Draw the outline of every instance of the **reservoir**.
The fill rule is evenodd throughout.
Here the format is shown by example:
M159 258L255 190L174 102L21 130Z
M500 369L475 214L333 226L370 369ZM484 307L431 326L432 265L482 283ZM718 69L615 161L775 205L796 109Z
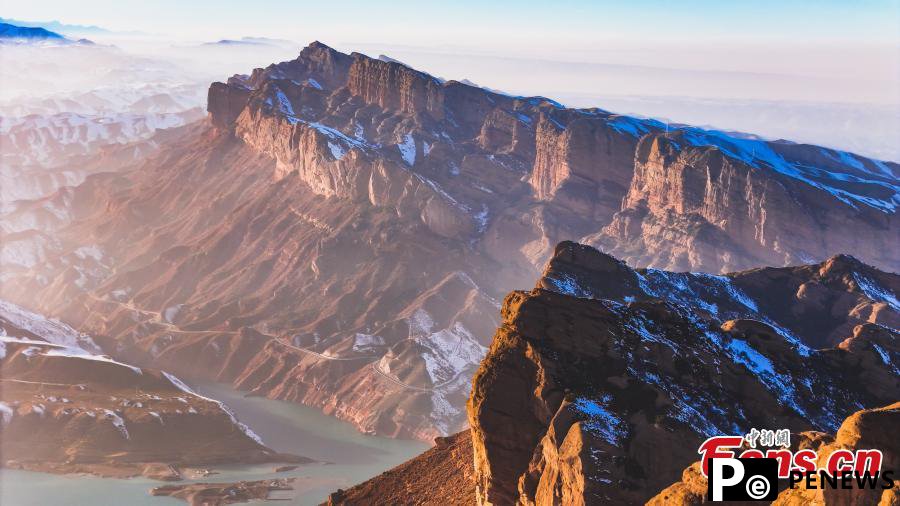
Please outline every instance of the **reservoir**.
M218 473L199 479L189 479L179 482L162 482L145 478L117 479L78 475L62 475L5 469L0 469L0 504L14 506L43 506L55 504L73 506L122 505L150 506L185 505L183 501L167 497L154 497L147 494L151 488L167 484L198 482L228 482L274 478L297 477L293 491L278 492L270 497L279 499L278 504L314 505L325 501L329 493L339 488L347 488L377 475L419 454L429 447L426 443L365 435L357 431L353 425L323 414L317 409L297 404L257 397L244 397L243 393L221 384L203 383L190 385L200 394L222 401L236 413L237 417L259 435L267 446L277 451L313 458L317 463L302 465L293 471L274 473L275 464L221 466L210 468Z

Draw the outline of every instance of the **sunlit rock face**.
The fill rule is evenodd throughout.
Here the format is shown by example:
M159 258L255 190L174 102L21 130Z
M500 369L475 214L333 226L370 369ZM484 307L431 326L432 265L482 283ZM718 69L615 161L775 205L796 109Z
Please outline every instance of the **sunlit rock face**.
M718 276L634 268L585 245L561 242L534 290L508 294L502 308L503 321L475 378L468 409L474 455L477 498L480 504L641 504L680 477L683 469L695 461L699 444L713 435L746 434L752 427L785 427L796 433L813 430L834 433L854 410L887 405L900 395L898 327L900 278L843 255L808 266L758 269Z

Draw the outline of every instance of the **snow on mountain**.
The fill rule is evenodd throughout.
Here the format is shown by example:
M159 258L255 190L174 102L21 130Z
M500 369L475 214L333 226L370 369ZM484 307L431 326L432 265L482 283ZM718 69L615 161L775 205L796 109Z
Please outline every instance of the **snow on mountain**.
M149 138L158 130L178 127L203 117L203 111L197 107L179 112L135 114L131 113L121 113L109 115L91 115L72 113L59 113L51 116L33 115L15 118L0 118L0 141L5 148L0 156L0 163L7 167L38 165L50 167L65 163L69 156L91 154L100 147L111 144L122 144Z
M0 319L16 327L27 331L43 339L48 342L72 349L99 353L100 349L88 335L79 332L59 320L48 318L20 307L4 300L0 299ZM4 327L4 335L9 335Z
M694 146L708 146L717 148L730 157L757 168L775 171L828 193L853 208L863 205L875 208L886 213L894 213L900 203L900 185L892 170L885 162L865 158L846 152L820 148L822 155L841 164L843 169L825 168L799 160L788 161L778 150L778 145L757 139L740 137L713 130L705 130L694 127L676 129L683 134L682 138ZM881 187L881 198L861 194L853 189L855 185Z

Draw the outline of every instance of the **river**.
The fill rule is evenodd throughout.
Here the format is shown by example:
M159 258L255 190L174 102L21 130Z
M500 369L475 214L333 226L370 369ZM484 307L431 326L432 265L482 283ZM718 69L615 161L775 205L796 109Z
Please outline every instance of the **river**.
M302 455L323 463L304 464L294 471L273 473L274 464L214 467L218 473L199 480L186 480L182 482L228 482L279 477L297 477L293 491L278 493L279 504L312 505L326 500L329 493L339 488L346 488L372 477L424 451L429 445L418 441L399 440L361 434L350 424L322 414L319 410L297 404L256 397L244 397L242 393L220 384L194 384L194 388L199 393L222 401L234 410L240 420L250 426L269 447L277 451ZM121 505L150 506L185 505L183 501L166 497L153 497L148 494L149 489L166 483L144 478L115 479L76 475L58 475L0 468L0 505L7 506L92 506Z

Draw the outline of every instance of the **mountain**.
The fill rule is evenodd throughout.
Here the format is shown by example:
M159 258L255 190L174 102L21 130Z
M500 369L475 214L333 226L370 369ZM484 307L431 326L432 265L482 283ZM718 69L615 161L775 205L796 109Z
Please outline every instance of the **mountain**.
M208 92L209 121L177 128L142 166L88 176L82 184L39 200L16 203L16 224L0 237L3 296L61 319L93 335L121 360L197 378L228 382L249 393L308 404L355 424L361 431L428 440L463 430L470 379L490 346L501 298L512 289L531 285L561 240L580 238L618 253L634 265L719 272L824 259L845 250L882 269L897 270L896 233L897 165L813 146L778 143L612 114L598 109L568 109L546 98L508 96L454 81L442 81L397 62L341 53L315 42L293 59L210 85Z
M635 269L588 246L562 242L534 290L511 292L503 302L503 321L475 378L469 408L479 503L486 504L547 504L556 496L565 504L588 504L601 500L621 504L643 503L675 479L696 458L698 446L710 435L746 434L752 427L778 427L797 432L813 430L835 433L842 420L857 410L890 404L900 396L900 376L897 372L900 276L879 271L848 256L836 256L822 263L796 267L763 268L720 276Z
M4 148L0 157L0 201L6 206L17 200L45 198L61 187L78 185L89 174L100 171L114 171L127 164L146 158L157 148L151 137L161 130L177 127L203 118L203 94L206 84L175 66L149 58L130 55L116 48L75 44L62 45L16 44L5 48L0 78L4 83L0 105L0 143ZM125 156L125 145L131 145L131 157ZM84 65L90 65L92 72L84 73Z
M722 267L736 269L759 265L781 265L821 260L823 252L851 252L887 269L898 271L897 258L890 245L898 240L897 207L900 202L897 165L861 158L849 153L783 142L768 142L687 127L664 135L649 135L641 139L635 154L635 171L620 210L602 231L586 238L587 243L597 245L631 263L677 270L698 270L714 272Z
M465 431L437 443L434 448L401 465L350 489L337 491L331 494L326 504L330 506L349 506L359 504L390 504L394 505L451 504L467 505L475 502L474 479L472 475L471 433ZM857 411L845 419L835 436L814 430L792 434L791 450L815 449L821 460L840 448L849 450L879 448L883 453L882 469L896 469L900 462L900 451L891 430L899 423L900 404L895 403L887 406ZM821 490L808 489L802 481L797 489L781 491L774 505L779 506L818 504L829 506L842 506L856 504L893 504L897 499L897 487L886 490L835 489ZM700 472L700 463L696 462L683 471L681 480L665 488L647 502L647 506L689 505L706 504L707 482ZM600 500L591 497L592 502L580 503L570 496L571 504L592 504ZM816 463L821 468L827 465L823 459ZM566 477L578 479L577 473L571 473Z
M163 480L179 480L183 468L227 463L309 462L305 458L279 454L271 450L221 402L198 395L177 378L165 372L140 368L114 360L103 354L91 338L55 320L51 320L0 300L0 365L3 371L3 388L0 392L0 415L2 422L3 467L67 473L89 473L111 476L144 475Z
M251 52L229 47L200 49L185 47L173 48L177 55L156 54L152 56L131 53L115 46L75 44L11 44L4 47L4 58L0 73L0 143L4 148L0 157L0 200L5 206L16 200L45 198L62 186L76 186L89 174L101 171L115 171L137 160L143 161L159 147L150 139L160 131L181 126L205 117L206 90L214 78L243 67L242 61L266 60L296 54L296 49L276 40ZM120 147L131 145L133 156L129 161Z
M469 432L465 431L446 438L436 438L434 447L412 459L367 481L346 490L338 490L330 495L327 504L348 506L355 505L389 504L393 506L399 506L427 504L439 504L449 506L467 506L472 504L475 496L475 484L472 463L472 444Z
M55 21L36 22L4 18L0 17L0 23L4 23L14 25L21 27L35 27L44 29L62 34L74 35L91 34L106 34L113 33L108 30L94 25L87 25L67 24ZM135 34L139 32L115 32L118 33L130 33Z
M654 504L700 504L707 486L697 477L696 464L684 472L684 481L671 485L697 457L697 448L710 435L742 435L756 427L789 428L795 445L884 449L888 469L900 454L892 434L900 385L898 336L900 275L883 273L852 258L840 255L821 263L795 267L758 269L719 276L633 268L588 246L562 242L533 290L511 292L503 303L501 324L474 380L468 408L471 430L438 442L436 448L361 485L332 494L328 504L390 503L395 504L562 504L640 504L656 496ZM454 487L434 487L434 483L454 483Z
M339 166L357 165L357 158L345 161L339 153L355 151L364 167L370 158L390 157L448 192L447 202L470 210L469 216L455 216L456 227L479 229L475 215L491 194L470 190L482 187L494 192L498 171L516 172L528 186L499 191L510 201L524 191L564 236L581 237L620 248L623 258L641 265L718 272L768 264L780 265L823 259L835 252L853 251L877 265L896 270L900 262L887 243L896 227L896 207L900 200L897 165L815 146L776 142L689 127L670 129L659 122L610 114L596 109L567 109L547 99L512 97L451 81L445 83L395 61L374 60L355 53L349 57L314 43L297 59L211 86L208 107L215 124L277 159L285 172L295 171L322 195L359 193L352 179L338 188L317 188L330 173L319 160L307 160L290 144L278 143L274 122L302 134L315 130L314 136L335 149L330 158ZM529 240L521 251L532 268L539 268L555 241L540 245ZM373 107L391 113L391 123L383 126L381 117L367 118ZM487 206L492 223L515 219ZM379 129L370 133L365 123L374 121ZM530 231L540 238L549 226ZM487 243L495 231L486 229ZM641 258L643 248L652 253Z
M298 44L292 41L284 39L278 39L263 37L250 37L246 36L239 39L222 39L218 41L204 43L204 45L211 46L217 45L222 46L274 46L294 49L298 47Z
M160 130L182 126L203 117L201 108L193 108L171 113L123 113L98 116L72 113L60 113L52 115L31 115L19 118L4 119L0 125L0 142L4 147L0 160L0 176L4 181L0 195L2 202L26 199L33 199L52 194L58 187L78 185L93 170L87 170L87 165L99 166L96 170L116 170L117 165L97 163L104 154L120 146L133 144L132 161L141 160L154 151L155 145L145 142ZM126 162L120 159L116 163Z
M63 42L69 39L59 34L40 27L23 27L5 23L0 23L0 39L5 40L42 41L47 41L49 40Z

